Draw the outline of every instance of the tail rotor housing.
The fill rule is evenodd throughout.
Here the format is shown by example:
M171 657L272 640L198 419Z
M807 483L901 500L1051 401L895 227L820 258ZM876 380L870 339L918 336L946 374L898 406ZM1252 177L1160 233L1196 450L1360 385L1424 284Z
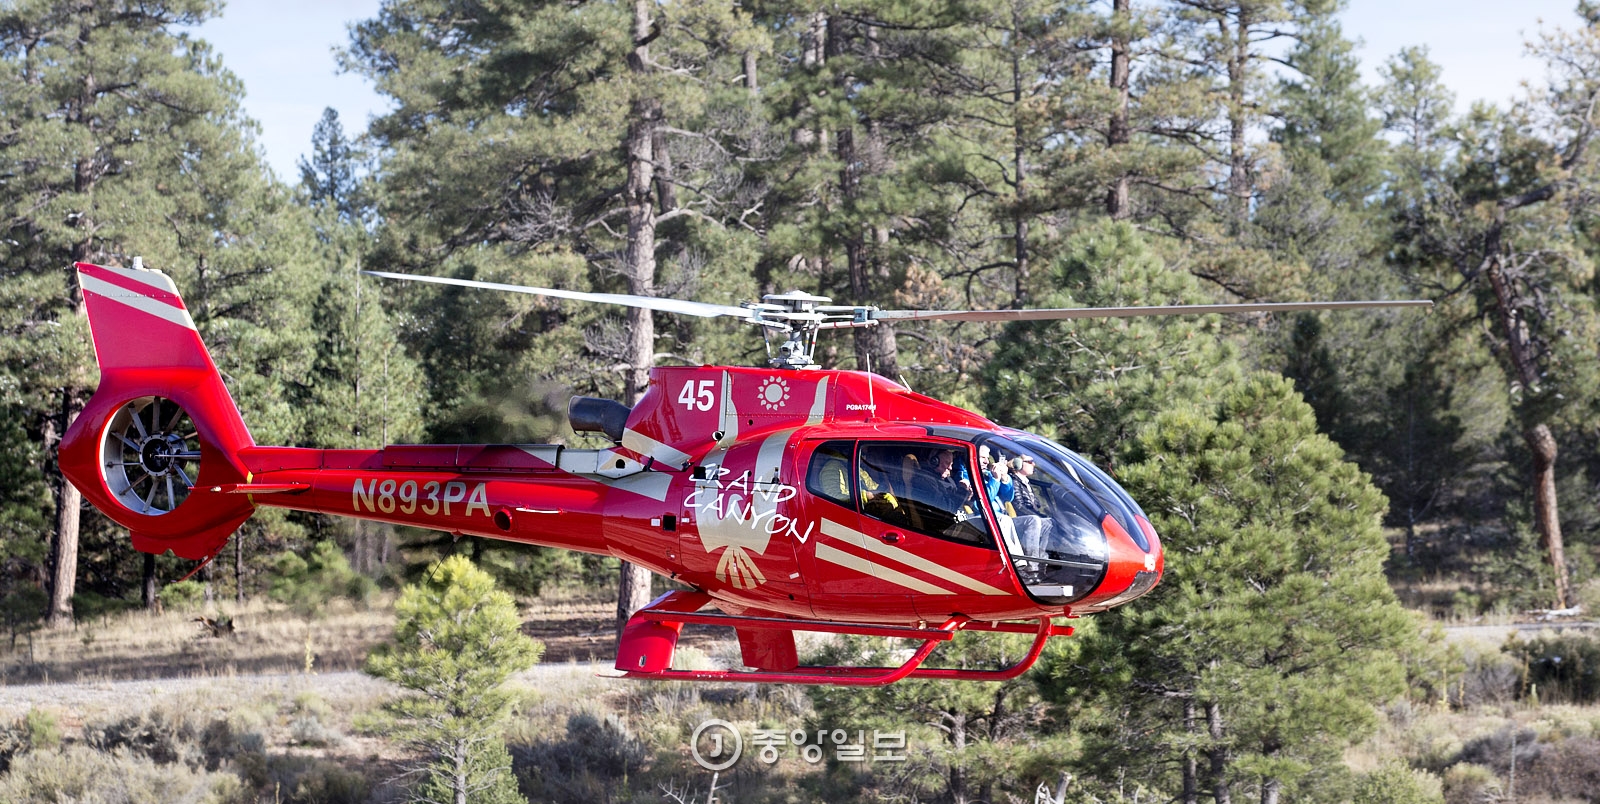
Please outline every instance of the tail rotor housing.
M101 375L100 386L63 438L59 456L63 474L104 514L130 531L133 546L140 551L198 559L213 555L255 508L248 495L229 492L250 479L239 453L254 443L172 280L160 272L80 263L77 269Z
M186 411L173 400L158 395L135 398L120 406L104 432L101 447L102 476L108 490L125 508L145 515L160 516L176 510L190 495L200 474L202 454L196 426Z

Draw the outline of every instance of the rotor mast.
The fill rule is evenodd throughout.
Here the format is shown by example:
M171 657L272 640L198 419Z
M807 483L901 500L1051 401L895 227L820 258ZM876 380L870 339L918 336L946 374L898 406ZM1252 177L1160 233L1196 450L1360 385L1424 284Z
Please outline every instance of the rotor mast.
M746 304L751 313L750 319L762 325L770 366L783 369L815 369L820 367L814 356L819 330L873 326L879 323L872 316L879 308L868 306L830 305L832 299L796 290L781 294L766 294L761 303ZM774 337L780 332L783 336L782 341Z

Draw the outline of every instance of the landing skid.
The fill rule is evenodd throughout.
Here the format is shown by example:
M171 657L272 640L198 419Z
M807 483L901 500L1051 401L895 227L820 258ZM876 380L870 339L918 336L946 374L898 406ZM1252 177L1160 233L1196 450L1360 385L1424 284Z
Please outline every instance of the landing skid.
M712 601L705 593L676 591L665 594L635 614L624 628L615 668L633 679L809 684L865 687L886 685L908 678L933 678L957 680L1003 681L1015 678L1032 668L1050 637L1072 635L1073 627L1054 625L1048 616L1033 622L990 622L955 616L935 628L858 624L777 617L741 616L699 611ZM802 666L798 662L793 635L797 631L905 638L923 642L899 667ZM978 670L921 667L935 649L961 630L1034 634L1035 639L1020 661L1004 669ZM696 671L671 669L670 664L683 626L687 624L714 625L736 628L745 664L758 669L750 671Z

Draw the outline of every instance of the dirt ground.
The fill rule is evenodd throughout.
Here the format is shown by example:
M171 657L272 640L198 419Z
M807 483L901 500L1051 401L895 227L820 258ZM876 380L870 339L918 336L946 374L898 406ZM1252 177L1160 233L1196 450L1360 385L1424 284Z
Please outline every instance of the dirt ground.
M522 628L523 633L544 643L543 663L578 662L582 663L595 662L609 665L615 656L616 603L612 601L586 601L567 603L534 613L532 618L525 621ZM679 648L695 648L709 653L736 650L731 630L724 628L690 625L684 627L679 643Z
M257 602L228 612L236 626L229 636L215 637L199 620L224 613L214 610L149 614L134 612L80 622L69 630L38 632L18 638L15 649L0 639L0 685L77 682L90 683L144 679L261 676L304 673L308 632L315 673L359 671L371 650L393 634L392 600L384 597L367 607L336 604L309 622L285 610ZM592 594L556 594L523 608L523 632L545 644L542 663L595 662L610 665L615 651L615 600ZM688 625L679 648L738 656L731 630Z

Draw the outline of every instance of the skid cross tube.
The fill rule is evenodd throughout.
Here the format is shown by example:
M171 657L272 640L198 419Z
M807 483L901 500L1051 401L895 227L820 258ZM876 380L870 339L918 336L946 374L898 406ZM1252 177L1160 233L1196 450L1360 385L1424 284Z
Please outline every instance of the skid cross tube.
M1003 681L1016 678L1033 666L1050 637L1072 635L1073 627L1054 625L1049 617L1040 617L1037 623L974 621L961 616L952 617L935 629L900 626L882 626L764 617L744 617L720 614L676 612L658 609L644 609L635 616L657 622L735 626L778 626L792 630L919 639L924 642L898 667L807 666L785 671L692 671L668 669L654 672L625 672L626 677L639 679L729 682L783 683L867 687L884 686L908 678L930 678L985 681ZM950 641L959 629L1003 633L1031 633L1036 636L1029 649L1016 663L1004 669L984 670L920 667L940 644Z

